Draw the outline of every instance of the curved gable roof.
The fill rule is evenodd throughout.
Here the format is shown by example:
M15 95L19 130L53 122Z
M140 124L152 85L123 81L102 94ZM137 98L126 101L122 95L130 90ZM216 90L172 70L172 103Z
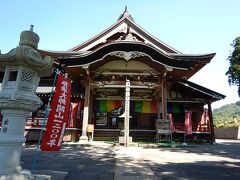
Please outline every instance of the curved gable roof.
M195 55L189 54L184 54L165 44L150 34L138 25L134 21L130 14L126 10L114 24L105 30L94 37L83 43L75 47L68 51L63 52L51 51L40 51L42 55L49 55L55 58L59 62L65 66L70 67L80 67L84 65L88 65L93 64L102 60L107 56L113 54L117 51L123 53L136 51L143 54L148 57L146 60L152 59L148 62L157 69L161 66L167 66L180 71L174 71L176 77L179 73L186 78L190 77L198 71L204 66L211 61L211 60L215 55L215 53ZM178 72L184 70L189 70L186 72Z

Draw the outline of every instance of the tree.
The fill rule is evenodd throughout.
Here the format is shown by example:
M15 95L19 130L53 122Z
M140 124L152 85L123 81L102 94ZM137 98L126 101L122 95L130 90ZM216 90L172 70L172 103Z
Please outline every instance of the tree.
M232 47L234 48L232 53L231 54L228 58L230 65L228 71L227 70L226 74L228 77L228 81L230 85L237 85L238 87L238 94L240 98L240 36L233 41Z
M236 104L238 106L240 106L240 101L237 101Z

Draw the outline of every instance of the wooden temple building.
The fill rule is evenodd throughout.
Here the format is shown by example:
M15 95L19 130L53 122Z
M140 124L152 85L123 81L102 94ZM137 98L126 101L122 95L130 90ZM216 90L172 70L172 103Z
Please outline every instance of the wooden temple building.
M130 98L130 135L134 141L143 140L155 141L156 135L155 123L156 119L168 119L168 114L171 114L174 122L175 130L172 137L176 141L182 141L184 133L185 111L191 111L192 115L193 133L192 137L197 139L201 138L207 141L214 138L213 122L211 106L211 103L225 98L225 96L187 80L208 64L216 53L195 55L182 53L175 49L167 45L146 31L135 22L126 9L114 24L102 32L82 44L78 45L67 51L62 52L56 51L40 51L43 56L48 55L55 59L55 67L67 73L72 80L72 92L71 99L72 107L64 139L66 141L77 141L79 137L86 136L88 124L94 124L94 140L117 140L124 120L119 117L124 112L125 88L126 79L130 80L131 85ZM39 131L42 120L44 107L34 114L33 119L28 119L26 129L29 131ZM40 86L51 86L53 77L41 79ZM50 93L37 93L46 105ZM204 106L208 105L208 114L209 122L206 117Z

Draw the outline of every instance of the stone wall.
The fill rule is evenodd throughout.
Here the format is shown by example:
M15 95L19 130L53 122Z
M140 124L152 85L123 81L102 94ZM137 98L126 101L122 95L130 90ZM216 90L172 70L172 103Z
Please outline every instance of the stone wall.
M224 127L220 128L216 128L214 129L215 133L215 138L218 139L240 139L240 127Z

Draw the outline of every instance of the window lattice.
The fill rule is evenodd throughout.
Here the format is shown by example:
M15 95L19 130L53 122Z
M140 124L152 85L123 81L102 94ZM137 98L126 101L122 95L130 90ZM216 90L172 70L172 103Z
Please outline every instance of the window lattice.
M34 73L29 71L22 71L22 75L21 80L23 84L22 85L26 87L31 88L32 86L33 81Z

